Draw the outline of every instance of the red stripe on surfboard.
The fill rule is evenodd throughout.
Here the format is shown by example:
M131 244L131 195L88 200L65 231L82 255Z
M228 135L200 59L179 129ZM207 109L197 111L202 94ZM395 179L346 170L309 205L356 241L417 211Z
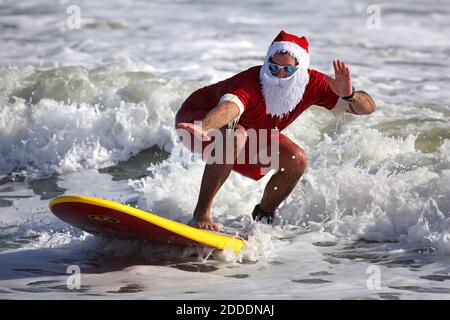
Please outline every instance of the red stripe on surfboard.
M93 234L98 234L109 237L125 239L143 239L157 243L167 243L184 245L189 246L206 246L146 221L133 216L110 208L79 202L64 202L53 205L51 209L54 214L62 220L70 224Z

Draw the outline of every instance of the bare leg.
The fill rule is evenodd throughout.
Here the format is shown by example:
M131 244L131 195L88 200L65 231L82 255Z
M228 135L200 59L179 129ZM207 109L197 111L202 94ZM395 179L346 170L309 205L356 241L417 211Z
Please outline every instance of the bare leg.
M206 164L202 179L198 201L193 214L193 225L202 229L219 230L218 226L213 221L211 217L211 208L213 200L218 191L229 176L234 165L234 163L227 163L223 160L221 164L216 163L210 164ZM241 125L236 125L236 130L241 129L235 134L234 141L234 149L232 157L234 161L241 150L242 150L245 144L247 137L245 133L245 129ZM226 144L224 142L224 156L225 154L225 148ZM224 128L220 131L224 132Z
M213 221L211 217L211 208L213 199L223 184L229 176L233 166L228 164L206 164L202 179L198 201L193 214L193 221L194 225L202 229L218 230L218 226Z
M280 149L279 168L278 172L273 175L266 185L261 202L261 209L270 212L274 212L285 198L290 194L300 179L306 167L307 163L306 155L302 149L290 139L287 138L280 141Z

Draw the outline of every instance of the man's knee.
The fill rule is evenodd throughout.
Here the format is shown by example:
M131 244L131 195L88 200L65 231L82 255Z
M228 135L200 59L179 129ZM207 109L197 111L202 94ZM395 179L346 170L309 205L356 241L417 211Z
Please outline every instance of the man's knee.
M302 175L306 168L307 164L307 158L306 154L302 148L296 146L288 149L283 156L283 160L280 164L280 170L289 173L289 174Z
M235 127L234 132L234 139L236 147L239 149L243 148L248 138L247 130L241 125L237 124Z
M237 124L234 129L230 129L227 125L220 129L221 132L223 137L223 142L227 141L227 143L223 145L228 146L231 141L233 141L233 145L238 149L242 148L245 144L248 138L247 130L242 126L238 124Z
M234 164L237 157L245 146L247 139L247 134L246 129L239 125L235 125L237 126L233 129L229 129L228 126L224 126L219 130L215 129L213 133L212 139L212 143L210 144L204 149L203 154L208 163L230 164Z
M298 171L301 171L302 174L306 168L307 164L307 158L306 154L302 148L298 147L296 151L294 152L293 156L293 160L297 161L295 165Z

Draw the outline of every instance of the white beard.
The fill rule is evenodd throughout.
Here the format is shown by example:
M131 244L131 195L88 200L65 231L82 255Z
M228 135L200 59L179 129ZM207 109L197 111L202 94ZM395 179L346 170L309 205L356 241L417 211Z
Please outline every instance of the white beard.
M306 87L309 82L309 75L307 67L300 65L295 73L289 77L285 78L278 78L271 73L268 67L268 63L266 58L264 65L261 67L260 74L260 79L262 87L262 91L266 106L266 113L272 116L284 117L295 108L302 98Z

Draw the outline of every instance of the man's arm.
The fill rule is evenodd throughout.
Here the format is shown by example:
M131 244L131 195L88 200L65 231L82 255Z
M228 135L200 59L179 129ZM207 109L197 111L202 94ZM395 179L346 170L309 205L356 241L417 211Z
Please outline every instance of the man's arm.
M343 97L350 97L353 91L351 75L350 69L348 67L345 63L339 60L335 60L337 61L333 61L333 65L335 73L335 78L329 77L331 76L326 76L326 79L330 87L338 96ZM341 98L338 104L345 103L345 110L350 113L360 115L370 114L376 110L376 106L374 100L364 91L356 91L350 101L347 101Z
M367 92L360 90L362 91L356 91L353 97L351 102L349 102L349 106L346 108L346 112L358 115L364 115L369 114L375 111L376 110L376 106L374 101Z
M231 101L225 100L217 106L210 110L200 124L184 123L179 123L178 126L179 128L188 130L193 134L202 140L206 140L209 141L210 139L207 134L209 129L220 129L234 120L239 116L240 110L237 104Z
M236 103L226 100L225 100L216 107L210 110L202 122L203 128L206 131L212 129L219 129L228 124L238 117L240 112L239 108Z

